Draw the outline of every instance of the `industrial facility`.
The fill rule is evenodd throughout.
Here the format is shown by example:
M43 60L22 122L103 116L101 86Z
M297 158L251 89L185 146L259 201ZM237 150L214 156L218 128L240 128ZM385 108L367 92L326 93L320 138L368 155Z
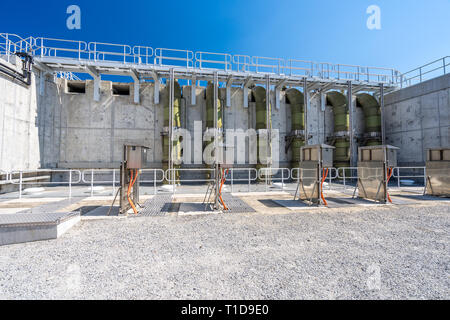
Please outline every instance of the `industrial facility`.
M13 237L11 232L2 237L2 244L33 240L24 232L35 222L58 226L84 216L147 216L167 214L254 212L274 207L301 210L347 206L414 203L434 197L439 201L450 195L450 57L445 57L407 73L391 68L323 63L302 60L160 48L139 45L117 44L22 36L2 33L0 37L0 101L1 105L0 190L2 200L15 202L5 207L18 213L5 217L3 223L19 229L21 234ZM103 196L102 204L87 212L84 202ZM244 198L261 197L257 207ZM47 229L40 235L44 238L58 237L59 231L50 236ZM68 214L52 218L50 213L62 211ZM404 188L415 191L413 198Z

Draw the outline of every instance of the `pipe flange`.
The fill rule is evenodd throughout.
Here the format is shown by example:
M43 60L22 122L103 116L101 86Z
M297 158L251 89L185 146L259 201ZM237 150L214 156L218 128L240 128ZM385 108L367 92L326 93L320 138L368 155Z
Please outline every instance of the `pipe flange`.
M299 138L304 138L305 134L305 130L293 130L292 132L291 130L290 137Z
M381 132L376 131L374 132L369 132L364 134L364 138L380 138L381 136Z
M349 132L347 131L338 131L340 132L335 132L333 137L336 138L344 138L349 137Z

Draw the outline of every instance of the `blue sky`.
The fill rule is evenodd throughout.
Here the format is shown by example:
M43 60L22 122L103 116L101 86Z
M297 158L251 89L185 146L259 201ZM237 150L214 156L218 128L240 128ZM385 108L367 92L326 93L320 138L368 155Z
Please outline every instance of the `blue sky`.
M92 41L184 49L287 58L293 58L335 63L354 64L395 68L403 72L450 54L450 0L347 0L247 1L243 0L215 1L190 1L186 0L158 1L114 1L56 0L52 1L7 1L2 3L2 17L0 21L0 32L15 33L25 37L30 35ZM81 30L68 30L66 26L66 9L71 3L81 7ZM366 12L367 7L373 4L381 7L381 30L369 30L365 25L369 16Z

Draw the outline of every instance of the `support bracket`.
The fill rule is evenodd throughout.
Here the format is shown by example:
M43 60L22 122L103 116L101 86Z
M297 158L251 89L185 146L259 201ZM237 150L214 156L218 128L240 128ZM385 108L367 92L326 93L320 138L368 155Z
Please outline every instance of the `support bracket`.
M197 84L196 75L194 74L191 79L191 105L196 105L196 86Z
M101 76L97 69L91 66L88 66L87 69L88 73L94 78L94 101L99 101L100 99L100 86Z
M279 81L277 85L275 87L275 105L277 110L281 109L280 108L281 94L281 90L283 86L284 86L287 81L287 79L282 79L284 80Z
M134 82L134 102L135 104L139 104L140 100L140 76L136 69L132 69L131 72L131 77L133 78Z
M228 76L226 84L226 105L227 107L231 107L231 87L233 80L232 75Z
M151 75L154 81L154 104L159 104L160 98L160 89L159 91L160 85L159 76L156 72L152 71L151 70Z
M248 90L249 86L253 83L252 77L250 76L248 76L245 81L243 85L243 102L244 108L248 108Z

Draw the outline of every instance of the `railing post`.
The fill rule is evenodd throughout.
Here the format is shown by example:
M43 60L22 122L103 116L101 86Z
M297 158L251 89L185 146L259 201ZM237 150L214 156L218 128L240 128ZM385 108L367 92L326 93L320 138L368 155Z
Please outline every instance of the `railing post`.
M250 192L250 169L248 169L248 192Z
M22 195L22 171L20 171L19 174L19 199L21 199Z
M154 175L154 195L156 195L156 169L153 169Z
M93 169L91 169L91 197L93 197Z
M69 199L71 199L72 195L72 171L70 168L69 173Z
M397 169L397 176L398 188L400 188L400 183L401 185L400 180L400 168L399 167L395 168Z
M233 172L234 172L233 168L231 168L231 192L232 194L234 190L233 187L233 182L234 176Z
M282 168L281 171L281 180L282 182L281 181L282 185L282 191L284 188L284 168Z
M346 190L346 179L345 172L345 168L341 169L343 170L343 178L344 190Z
M115 193L115 170L117 169L113 169L113 175L112 182L113 180L112 189L112 194L114 197Z
M446 73L446 69L445 56L443 59L443 64L444 76Z

